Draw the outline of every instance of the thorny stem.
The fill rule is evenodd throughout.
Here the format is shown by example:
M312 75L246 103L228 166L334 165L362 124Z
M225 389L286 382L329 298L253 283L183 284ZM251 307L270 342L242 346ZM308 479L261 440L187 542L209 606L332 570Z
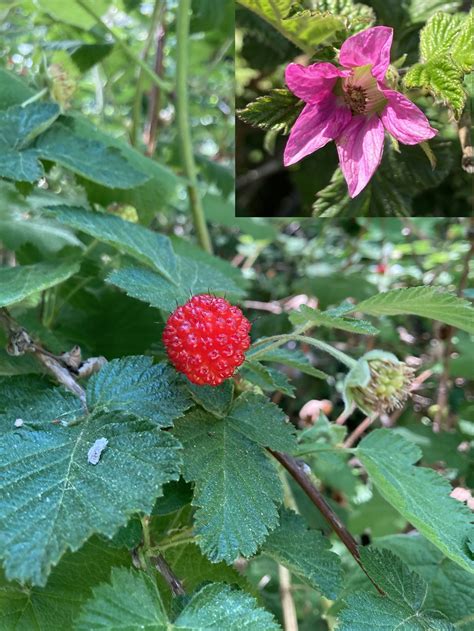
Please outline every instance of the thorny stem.
M190 123L188 86L189 40L189 31L191 0L180 0L177 13L177 36L176 99L178 132L184 169L188 182L188 195L193 221L199 242L202 248L209 253L212 253L212 244L207 227L203 208L198 187L197 175L192 143Z
M277 459L299 485L302 489L328 522L334 531L344 544L360 567L364 572L380 594L385 595L384 591L380 588L370 576L364 567L360 557L358 545L355 539L347 529L338 516L329 505L323 496L297 461L293 457L286 454L269 449L268 451Z
M115 42L123 51L129 59L142 69L145 74L149 77L152 82L166 92L171 93L171 86L154 72L147 64L146 62L137 55L134 52L118 34L104 22L99 14L90 6L86 0L76 0L77 3L92 17L112 36Z

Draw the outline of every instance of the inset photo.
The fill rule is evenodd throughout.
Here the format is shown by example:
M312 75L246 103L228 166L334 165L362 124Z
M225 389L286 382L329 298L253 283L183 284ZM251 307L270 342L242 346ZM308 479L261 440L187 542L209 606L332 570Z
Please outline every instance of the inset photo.
M443 2L372 0L362 3L351 0L237 0L236 6L237 202L237 217L307 217L470 216L474 209L472 178L474 171L471 113L474 94L474 51L473 44L474 14L468 1Z

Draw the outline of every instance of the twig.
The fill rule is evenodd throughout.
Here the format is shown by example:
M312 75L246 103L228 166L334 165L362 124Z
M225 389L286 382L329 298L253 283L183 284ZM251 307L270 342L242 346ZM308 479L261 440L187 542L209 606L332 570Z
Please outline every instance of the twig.
M318 509L334 531L347 548L355 560L380 594L385 595L384 591L377 585L367 572L362 563L360 556L357 542L325 499L298 462L292 457L286 454L269 449L268 451L277 459L299 485L313 503Z
M180 580L176 576L162 554L157 555L159 556L151 556L150 559L153 564L163 577L169 586L174 596L185 595L185 591L183 586Z
M433 430L439 432L447 415L448 409L448 402L450 361L453 348L452 338L454 333L455 327L448 325L444 330L444 339L440 340L443 345L443 370L439 381L436 405L436 413L433 422ZM468 281L470 261L474 253L474 238L471 238L471 246L464 260L463 268L457 290L457 295L461 297Z
M360 438L376 419L378 415L372 415L365 418L353 431L348 437L343 444L343 448L349 448Z
M161 92L157 86L153 86L150 94L149 103L149 113L145 136L146 148L146 155L150 157L155 153L158 130L160 122L159 111L161 107ZM161 76L164 70L163 63L166 31L164 22L163 21L158 30L157 37L157 44L154 69L157 74Z
M291 581L291 574L287 568L279 564L278 567L279 583L279 587L285 631L298 631L298 625L295 605L292 594Z
M26 353L31 353L40 361L47 370L53 374L57 381L66 387L69 391L78 396L85 407L86 405L86 395L84 390L76 381L70 369L66 366L61 358L54 355L33 341L28 332L13 319L5 308L0 308L0 322L5 329L9 337L7 352L11 355L16 356L20 356Z
M471 126L472 128L471 117L469 107L466 107L458 124L458 134L462 152L462 160L461 164L463 169L470 174L474 174L474 153L471 136Z

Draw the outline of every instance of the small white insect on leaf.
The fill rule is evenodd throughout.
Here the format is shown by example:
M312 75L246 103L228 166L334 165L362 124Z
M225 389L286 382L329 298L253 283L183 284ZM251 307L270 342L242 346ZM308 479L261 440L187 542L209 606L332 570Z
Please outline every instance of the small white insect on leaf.
M24 423L23 419L19 418L17 418L14 423L14 426L17 428L22 427Z
M102 453L108 444L108 440L105 438L101 438L96 440L88 452L88 463L94 465L98 464Z

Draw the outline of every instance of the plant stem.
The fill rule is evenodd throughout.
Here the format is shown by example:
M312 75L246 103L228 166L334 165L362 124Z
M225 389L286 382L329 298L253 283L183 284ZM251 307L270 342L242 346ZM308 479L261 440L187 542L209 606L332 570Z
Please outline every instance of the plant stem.
M193 152L190 123L188 88L188 70L189 52L188 48L191 0L179 0L177 15L177 52L176 85L176 99L178 131L184 170L188 181L188 194L192 216L198 239L202 248L212 254L212 245L207 227L198 187L196 168Z
M297 461L292 457L286 454L269 449L268 451L280 462L302 489L328 522L334 531L347 548L355 560L374 585L379 593L384 595L383 590L374 582L365 569L362 563L360 556L357 542L342 522L338 516L329 505L323 496Z
M291 334L273 336L260 340L253 344L247 355L247 359L256 359L259 355L264 355L270 351L281 346L289 341L299 341L315 347L326 352L345 365L350 369L358 362L343 352L338 350L326 343L308 336L299 335L299 332L305 330L310 327L306 326L303 328L297 329ZM271 343L260 350L258 347L271 341Z
M142 67L140 67L137 80L132 112L131 143L133 146L137 146L138 132L140 124L140 119L145 73ZM147 38L143 49L141 58L146 63L153 39L164 4L164 0L156 0L150 22L150 26Z
M144 73L148 76L153 83L157 85L163 90L168 93L170 93L172 89L170 85L160 77L148 66L144 60L139 57L113 29L109 27L88 3L86 0L75 0L78 5L80 6L92 17L113 37L115 42L129 58L133 62L142 69Z

